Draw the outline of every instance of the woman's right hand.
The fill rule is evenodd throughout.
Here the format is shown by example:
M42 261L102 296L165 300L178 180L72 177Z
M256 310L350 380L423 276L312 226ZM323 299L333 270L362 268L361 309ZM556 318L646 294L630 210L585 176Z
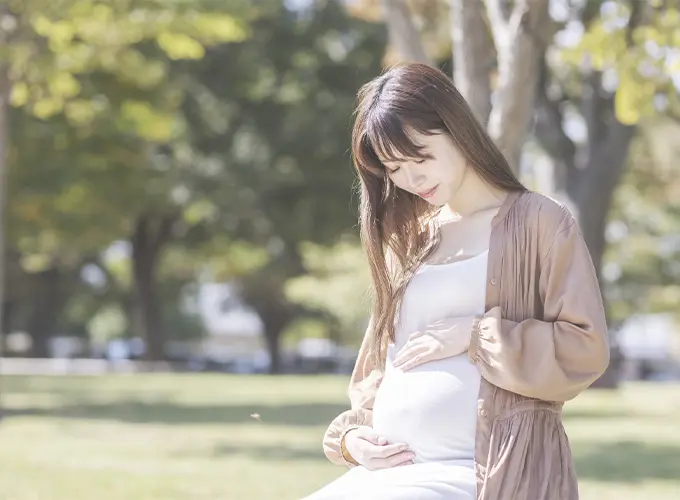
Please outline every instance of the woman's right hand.
M375 470L413 464L414 453L408 450L408 445L404 443L395 443L389 444L385 438L381 436L368 426L363 426L350 430L345 436L345 447L352 457L360 464L370 470Z

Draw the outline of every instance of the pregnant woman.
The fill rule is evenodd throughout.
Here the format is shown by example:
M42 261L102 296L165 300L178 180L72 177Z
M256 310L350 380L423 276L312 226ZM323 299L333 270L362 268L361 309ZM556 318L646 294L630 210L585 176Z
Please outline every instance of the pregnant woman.
M599 377L609 362L609 350L601 296L590 256L574 218L560 205L523 187L457 90L443 73L422 63L397 66L361 88L351 150L361 183L361 232L373 279L374 297L371 317L348 388L351 408L332 421L324 437L324 452L332 462L350 467L348 472L304 500L577 500L578 489L568 441L561 420L562 406Z

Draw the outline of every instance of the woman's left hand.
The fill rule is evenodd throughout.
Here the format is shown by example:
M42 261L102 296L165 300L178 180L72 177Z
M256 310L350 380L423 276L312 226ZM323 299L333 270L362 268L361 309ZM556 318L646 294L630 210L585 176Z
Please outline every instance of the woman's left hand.
M470 340L471 332L474 321L474 317L461 317L442 320L430 325L423 330L411 334L402 348L397 352L392 364L396 368L405 371L427 362L443 359L461 354L468 349Z

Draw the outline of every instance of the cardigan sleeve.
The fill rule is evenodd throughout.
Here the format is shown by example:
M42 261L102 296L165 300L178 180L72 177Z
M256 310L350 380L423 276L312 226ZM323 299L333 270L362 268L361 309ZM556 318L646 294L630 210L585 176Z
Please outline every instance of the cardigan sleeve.
M502 318L500 307L495 307L477 319L471 335L469 355L484 378L496 386L527 397L551 401L566 401L573 398L600 377L609 363L609 347L604 308L596 274L588 249L574 219L569 214L558 226L542 262L539 281L539 291L543 306L542 319L531 318L518 322Z
M383 371L373 366L368 355L369 332L371 331L371 322L365 333L349 383L348 394L350 402L350 408L339 415L331 422L323 437L323 447L324 453L331 462L339 465L356 466L344 459L341 448L341 440L348 431L360 426L372 426L372 415L373 405L378 388L383 376Z

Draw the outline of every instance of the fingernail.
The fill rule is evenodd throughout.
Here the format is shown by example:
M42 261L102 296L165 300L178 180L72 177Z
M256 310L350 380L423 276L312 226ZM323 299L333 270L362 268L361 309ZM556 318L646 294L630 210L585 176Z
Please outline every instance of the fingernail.
M382 445L386 444L387 442L387 441L384 437L380 437L378 440L378 443Z

